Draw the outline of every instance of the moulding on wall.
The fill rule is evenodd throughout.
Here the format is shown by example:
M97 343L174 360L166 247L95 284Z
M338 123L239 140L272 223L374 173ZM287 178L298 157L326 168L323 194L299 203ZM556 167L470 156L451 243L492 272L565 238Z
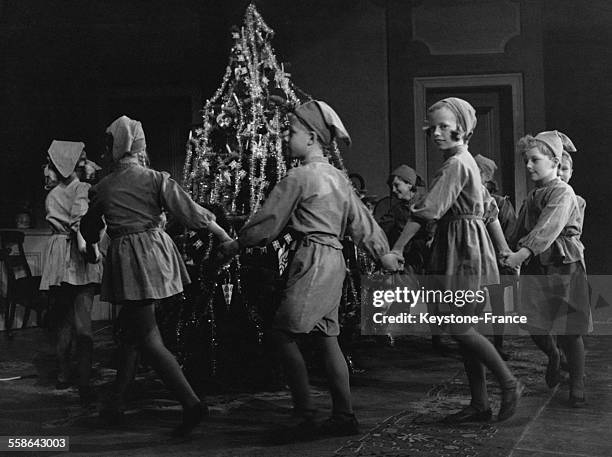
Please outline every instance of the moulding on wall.
M524 118L523 87L523 75L519 73L510 73L508 74L496 74L424 77L416 77L413 84L414 96L414 120L415 156L415 166L417 173L423 176L427 176L427 151L426 135L422 129L423 121L425 119L427 107L426 103L428 90L444 88L497 87L510 87L512 95L513 127L513 139L515 144L524 134L525 129ZM526 196L527 186L525 168L522 161L514 160L514 166L515 202L522 202Z
M457 55L503 53L508 41L521 33L520 16L520 4L508 0L491 2L490 0L484 0L465 2L450 2L446 0L430 0L412 8L412 39L424 43L432 55Z

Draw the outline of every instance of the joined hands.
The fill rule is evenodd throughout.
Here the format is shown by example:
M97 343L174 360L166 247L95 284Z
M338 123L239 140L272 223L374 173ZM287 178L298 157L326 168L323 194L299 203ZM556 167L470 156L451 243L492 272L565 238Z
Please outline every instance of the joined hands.
M220 244L218 248L217 255L217 261L222 265L227 264L232 258L238 254L240 247L237 240L230 238Z
M525 248L521 248L516 252L510 251L500 252L500 265L510 268L514 270L518 270L522 263L526 261L531 255L531 251Z
M403 270L404 260L403 255L396 251L390 251L381 258L381 263L384 271L390 273L394 273Z

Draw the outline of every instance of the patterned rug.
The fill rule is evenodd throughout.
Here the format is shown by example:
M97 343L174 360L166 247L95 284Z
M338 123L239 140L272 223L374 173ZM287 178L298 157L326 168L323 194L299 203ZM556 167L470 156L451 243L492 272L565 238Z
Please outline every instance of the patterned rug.
M389 457L394 456L403 457L411 455L448 457L457 456L466 457L480 455L484 443L495 435L497 428L490 424L468 424L460 426L452 426L441 424L431 420L434 409L443 410L447 412L452 408L461 407L460 399L453 400L433 400L429 405L432 410L425 415L405 411L388 419L376 427L359 440L349 442L334 453L338 456L382 456Z
M469 389L464 371L460 369L449 381L434 386L423 399L411 403L409 408L387 419L369 431L358 440L351 440L334 452L336 456L352 456L364 457L368 456L395 457L417 456L422 457L469 457L484 456L498 430L496 422L451 425L440 423L442 418L468 405L469 401ZM547 389L544 384L545 356L538 352L525 338L507 342L506 349L512 353L512 360L508 362L513 373L526 385L525 396L544 393ZM499 408L500 389L494 379L489 378L488 383L491 406L495 413Z

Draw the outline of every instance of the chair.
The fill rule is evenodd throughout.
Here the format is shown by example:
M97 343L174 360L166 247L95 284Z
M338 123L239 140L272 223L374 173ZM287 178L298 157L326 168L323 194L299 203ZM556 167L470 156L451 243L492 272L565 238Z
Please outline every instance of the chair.
M25 310L22 328L26 326L29 319L31 310L37 311L37 325L41 325L41 318L48 305L47 301L39 291L41 276L33 276L25 255L23 244L25 236L23 232L14 230L0 230L0 257L6 277L5 322L6 338L12 338L12 329L17 304L24 306Z

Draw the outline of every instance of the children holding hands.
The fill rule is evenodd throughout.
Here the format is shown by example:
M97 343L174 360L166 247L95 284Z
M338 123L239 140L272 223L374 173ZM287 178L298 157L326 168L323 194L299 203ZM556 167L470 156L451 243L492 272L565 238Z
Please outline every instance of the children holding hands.
M212 213L194 202L189 196L169 175L143 166L140 157L146 149L144 132L140 122L121 116L107 128L108 152L112 154L113 170L91 189L89 210L80 227L87 243L96 243L99 239L101 230L105 225L111 241L106 255L102 283L101 299L122 306L119 317L122 330L121 355L114 391L109 402L100 414L114 423L121 420L124 407L126 389L133 378L138 351L143 351L168 388L174 392L183 406L183 421L173 432L179 437L187 434L209 413L185 378L175 358L164 346L155 320L154 301L181 293L190 280L177 248L171 238L159 225L163 210L170 212L187 227L193 230L212 232L220 241L230 240L229 236L216 222Z
M350 235L355 243L362 246L374 257L380 259L390 251L386 236L358 196L345 173L330 164L324 153L336 138L350 143L350 138L342 122L333 109L323 102L313 100L299 106L290 113L290 129L286 139L292 158L300 159L300 166L292 169L274 188L260 210L241 229L237 239L223 244L221 250L227 259L238 253L240 249L270 243L284 231L289 231L296 239L293 258L289 265L280 306L275 315L270 337L278 350L291 388L295 414L301 422L297 427L289 429L286 439L290 441L315 435L349 435L358 433L358 424L354 414L350 394L348 367L336 339L339 334L338 311L346 270L341 241L345 235ZM324 362L332 397L332 415L327 421L317 424L314 420L315 410L310 393L306 365L297 344L298 336L310 333L317 340ZM392 270L400 268L396 258L389 258L386 267Z
M521 266L521 290L520 311L528 317L528 329L535 343L549 357L545 379L550 388L559 384L561 357L554 337L555 333L568 359L570 378L569 403L577 408L585 403L584 371L585 355L582 336L591 330L592 323L583 252L584 248L580 240L583 220L583 211L571 186L559 178L558 168L563 159L563 140L558 131L545 131L533 136L527 135L518 142L518 149L523 155L529 175L536 187L529 193L520 211L511 240L518 250L505 257L504 264L510 267Z
M446 98L428 108L426 130L444 157L445 161L433 180L427 193L411 207L411 215L388 257L394 257L399 260L404 246L418 231L422 225L432 222L437 222L428 271L435 289L454 289L475 290L487 285L500 283L496 256L489 232L495 238L499 249L506 249L502 231L497 220L497 207L483 185L478 167L467 147L476 125L475 109L467 101L457 98ZM472 397L470 405L462 410L447 417L446 422L489 421L492 416L486 386L485 367L493 372L502 388L502 401L497 420L506 420L514 414L524 386L513 375L491 343L472 326L451 324L448 329L461 348ZM475 314L475 306L453 306L451 311L458 313Z

